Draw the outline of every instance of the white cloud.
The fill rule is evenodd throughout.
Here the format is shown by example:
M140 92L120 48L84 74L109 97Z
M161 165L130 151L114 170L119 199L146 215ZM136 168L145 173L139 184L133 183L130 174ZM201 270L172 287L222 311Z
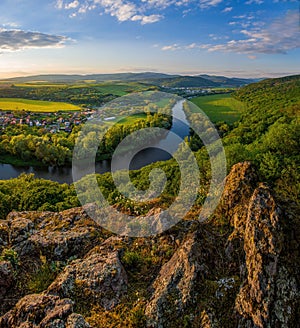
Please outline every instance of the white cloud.
M56 8L61 9L74 10L74 13L68 16L74 17L78 14L85 14L88 10L101 9L107 14L117 18L117 20L121 22L128 21L139 21L142 25L154 23L159 21L164 17L161 13L161 11L171 6L181 7L187 8L187 5L193 4L195 6L202 9L207 9L216 6L224 0L143 0L139 1L127 0L77 0L67 3L63 0L56 0ZM191 10L190 8L183 12L186 13ZM225 9L229 12L230 7Z
M76 0L70 3L66 4L65 5L65 9L74 9L78 7L80 5L79 1Z
M264 3L264 1L262 0L249 0L244 3L248 5L254 4L258 4L259 5Z
M64 5L63 0L57 0L56 3L56 8L61 9L63 9Z
M232 40L224 44L210 45L206 47L210 51L214 51L233 52L243 54L256 54L260 53L265 54L284 54L293 49L300 48L299 12L295 11L289 11L285 16L277 19L270 25L264 28L253 28L248 30L244 29L239 32L246 37L238 40Z
M249 59L256 59L258 54L285 54L289 51L295 49L300 48L300 40L299 17L298 11L288 11L285 16L277 18L273 23L266 27L263 27L262 24L253 24L251 29L243 29L238 32L243 36L240 38L235 40L233 39L225 43L213 44L202 44L194 43L187 45L174 44L163 46L161 50L166 51L170 51L196 49L205 49L210 52L229 52L247 55ZM222 39L228 39L228 36L219 37L214 34L210 34L209 37L215 41Z
M182 49L183 48L179 45L177 44L173 44L171 45L165 46L161 48L161 50L166 51L173 51Z
M200 8L205 9L219 5L219 4L224 1L222 0L200 0Z
M222 12L224 13L231 12L233 9L233 7L226 7Z
M142 25L146 24L153 23L160 21L163 17L162 15L152 14L154 15L144 16L142 17L141 22Z
M0 29L0 50L9 52L21 50L31 48L55 48L62 47L68 39L66 37L35 32L19 30L12 30Z

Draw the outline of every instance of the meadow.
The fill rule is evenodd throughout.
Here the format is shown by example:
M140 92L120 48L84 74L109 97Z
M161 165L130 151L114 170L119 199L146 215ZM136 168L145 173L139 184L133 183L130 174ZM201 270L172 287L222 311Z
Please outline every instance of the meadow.
M224 121L228 124L232 124L240 119L241 112L245 109L245 105L240 101L234 98L229 94L220 94L216 95L202 96L190 100L195 104L210 118L213 123ZM193 107L194 112L197 112L196 108Z
M0 98L0 110L7 111L21 111L23 110L33 112L46 112L69 111L76 111L81 110L81 107L67 103L63 102L55 102L47 101L33 100L17 98Z

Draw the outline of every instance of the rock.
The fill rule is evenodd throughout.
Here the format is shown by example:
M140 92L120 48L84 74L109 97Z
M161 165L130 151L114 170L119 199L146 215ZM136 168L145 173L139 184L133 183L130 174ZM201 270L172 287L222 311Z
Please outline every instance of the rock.
M14 250L21 256L33 256L33 254L40 254L41 250L43 254L49 259L56 260L65 260L70 257L75 255L77 256L91 249L94 245L93 240L101 233L102 229L91 219L87 215L82 208L76 208L58 213L47 212L43 213L33 212L12 213L7 217L10 227L11 243Z
M199 241L200 237L200 233L193 233L175 253L171 259L161 269L158 276L153 284L154 291L150 300L146 307L145 313L148 318L148 327L171 327L170 317L173 321L183 315L185 310L194 302L197 291L197 287L207 273L208 269L204 263L207 256L209 256L205 249L202 248Z
M217 321L213 312L211 311L204 310L201 314L201 321L200 328L218 328L220 327Z
M295 308L299 294L296 281L293 276L288 274L282 263L280 256L283 246L284 237L280 222L283 213L276 203L268 187L264 185L260 185L255 191L250 201L248 212L244 237L244 247L246 258L247 278L236 299L236 308L241 317L239 327L279 327L284 328L293 327L293 319Z
M87 323L86 323L82 316L73 313L73 302L69 299L61 299L57 296L38 294L34 294L26 296L19 301L13 309L0 318L0 328L16 328L25 327L32 328L36 327L45 328L55 328L53 327L62 328L87 328L91 326Z
M10 262L8 261L0 261L0 298L2 298L4 297L6 293L12 285L15 279L14 278L14 273L13 268Z
M17 213L12 213L15 215L10 214L8 217L10 234L10 238L13 243L17 244L22 242L28 239L34 232L34 225L32 221L26 217L18 216Z
M66 328L89 328L90 326L84 319L82 316L76 313L72 313L67 319Z
M2 252L3 248L7 246L9 242L9 231L8 222L5 220L0 220L0 253Z
M120 297L127 291L127 276L119 257L119 251L114 249L112 243L121 240L116 238L111 238L101 246L94 249L83 259L74 261L71 265L67 266L64 270L50 286L47 291L48 294L58 295L62 298L82 297L82 299L92 299L99 302L105 309L111 309L120 302Z
M240 230L244 228L247 211L249 200L252 195L255 188L258 182L258 177L254 167L250 162L245 162L236 164L232 167L230 172L226 178L223 194L219 205L216 211L216 215L224 217L224 215L235 229L235 231Z

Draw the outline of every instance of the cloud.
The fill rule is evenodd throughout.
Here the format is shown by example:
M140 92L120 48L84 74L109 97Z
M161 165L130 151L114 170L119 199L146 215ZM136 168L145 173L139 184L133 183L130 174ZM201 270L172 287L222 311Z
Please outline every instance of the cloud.
M233 9L233 7L226 7L222 12L224 13L231 12Z
M70 3L66 4L65 5L65 9L72 9L76 8L80 5L79 1L76 0Z
M65 6L64 5L63 0L57 0L56 3L56 8L61 9Z
M208 9L218 5L225 0L143 0L139 1L127 0L76 0L68 3L64 0L56 0L56 8L58 9L75 10L69 17L75 17L79 14L84 14L89 10L102 9L107 14L117 18L118 22L133 21L139 21L142 25L154 23L159 21L164 17L161 13L161 11L171 6L186 8L188 5L193 4L195 8ZM229 11L229 6L226 10ZM186 9L184 12L187 13Z
M200 8L205 9L216 6L222 2L224 1L222 0L200 0Z
M19 30L12 30L0 29L0 51L16 51L31 48L55 48L62 47L68 39L66 37L35 32Z
M244 3L248 5L254 4L258 4L259 5L264 3L264 1L262 0L249 0Z
M285 54L289 51L300 47L299 11L288 11L285 16L277 19L267 27L263 28L253 28L248 30L246 29L239 31L245 37L237 40L231 40L225 44L209 45L204 46L211 52L215 51L232 52L249 55L256 54Z
M166 51L173 51L182 49L182 47L180 45L176 44L171 44L173 45L163 46L161 49L161 50Z

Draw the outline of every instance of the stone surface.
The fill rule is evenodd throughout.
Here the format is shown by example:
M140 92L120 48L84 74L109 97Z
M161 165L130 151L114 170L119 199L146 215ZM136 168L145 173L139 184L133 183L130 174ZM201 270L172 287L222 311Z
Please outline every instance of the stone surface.
M63 298L67 297L71 298L75 296L84 299L92 299L99 302L105 309L110 309L119 303L120 297L127 291L127 276L119 257L119 251L114 249L113 243L117 243L120 240L116 238L111 238L102 245L93 250L83 259L73 261L73 263L67 266L64 270L48 288L47 293L58 295Z
M7 246L9 242L9 231L8 222L5 220L0 220L0 253L2 252L3 248Z
M76 208L59 213L55 213L47 212L43 213L33 212L11 213L7 219L9 223L10 243L14 250L21 256L31 256L38 253L42 250L43 255L54 260L64 260L69 257L82 254L90 249L93 245L93 241L97 235L101 233L102 229L94 221L89 218L82 208Z
M21 327L32 328L38 327L43 328L72 328L86 328L91 327L85 321L82 316L73 313L73 302L69 299L61 299L57 296L53 296L38 294L31 294L33 295L28 295L20 300L13 309L0 318L0 328L19 328Z
M236 164L232 167L230 172L226 178L223 194L219 205L216 211L216 215L226 217L230 223L235 229L235 233L240 230L243 230L245 226L245 222L249 200L252 195L255 188L258 182L258 177L255 169L253 165L249 162L245 162Z
M214 313L213 313L210 311L209 311L206 310L201 313L201 319L200 328L220 328L220 327L215 317Z
M236 298L236 308L238 312L242 317L238 327L280 327L285 328L292 327L295 323L295 306L299 297L299 290L295 278L289 274L282 263L284 259L280 257L283 246L284 238L283 232L280 224L283 214L281 210L277 205L268 187L264 185L260 185L255 191L250 201L244 237L244 248L246 256L246 261L247 277L245 282Z
M6 293L12 285L14 281L14 275L13 268L10 262L8 261L0 261L0 299L5 296Z
M207 273L208 269L204 263L206 257L210 255L202 249L199 241L200 237L199 233L195 233L189 237L173 256L161 269L158 276L153 284L153 293L150 302L147 304L145 313L148 318L148 327L170 327L170 323L169 317L175 319L181 316L184 312L193 302L195 294L197 291L197 286L202 279Z

